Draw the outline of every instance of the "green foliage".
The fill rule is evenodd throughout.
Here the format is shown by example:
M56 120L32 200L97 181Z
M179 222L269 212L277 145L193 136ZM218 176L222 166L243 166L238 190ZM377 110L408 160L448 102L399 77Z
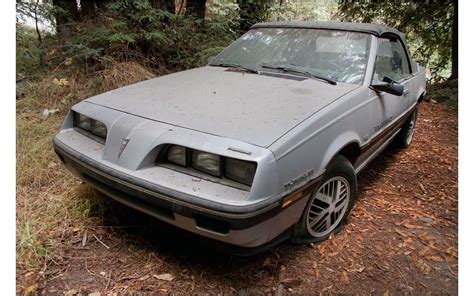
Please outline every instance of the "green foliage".
M428 86L426 100L432 100L449 106L457 109L458 105L458 79L450 79L440 83L436 83Z
M454 15L454 6L452 1L427 1L413 2L409 1L405 2L389 1L382 4L375 1L349 2L344 1L339 7L338 17L346 21L354 21L385 24L396 28L406 34L409 45L415 59L427 68L431 81L439 81L448 77L450 73L446 70L450 68L452 38L451 33Z
M205 21L204 26L193 19L175 15L163 10L153 8L148 0L118 0L108 4L105 15L100 15L95 19L72 24L65 28L55 37L56 43L49 46L49 51L52 55L49 60L54 64L66 65L71 69L75 65L80 66L104 68L111 60L122 61L135 60L146 66L154 68L162 68L178 70L195 67L205 64L209 56L215 54L237 37L238 23L235 19L236 13L236 6L227 0L216 1L209 9L215 13L213 18ZM72 66L63 63L67 60L72 60Z
M33 76L37 73L44 72L45 69L43 61L45 53L43 49L39 47L37 39L36 32L32 29L27 28L17 24L16 39L16 70L18 76Z
M333 0L307 1L308 0L287 0L280 3L275 3L270 9L270 19L274 21L288 21L293 20L316 21L330 20L337 11L337 2Z
M248 30L253 24L267 20L270 16L270 9L275 2L272 0L238 0L239 9L240 15L240 29L242 33Z

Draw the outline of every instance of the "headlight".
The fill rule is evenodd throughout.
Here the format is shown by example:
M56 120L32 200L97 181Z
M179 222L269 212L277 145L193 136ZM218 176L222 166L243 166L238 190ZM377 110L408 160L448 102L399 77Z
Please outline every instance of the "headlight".
M107 134L107 130L106 126L102 122L95 120L91 120L91 132L95 135L104 138L106 138Z
M97 120L92 119L86 116L76 112L74 114L74 126L81 129L91 133L96 136L105 139L107 135L107 129L104 123L101 122Z
M223 182L228 184L230 183L237 182L246 185L251 186L256 172L257 164L256 162L241 160L227 157L211 153L193 149L177 145L169 145L167 148L162 150L156 161L157 164L162 163L174 164L180 166L174 168L177 170L195 176L201 177L203 175L196 172L197 171L216 177L221 178Z
M81 114L76 112L75 115L75 125L80 128L85 130L90 131L91 129L91 122L90 118Z
M256 163L252 162L244 161L231 158L226 158L225 165L225 176L229 179L245 184L250 185L252 184L256 169Z
M209 153L197 150L194 150L192 156L192 167L198 170L215 176L220 177L221 174L220 157L219 155Z
M181 146L177 146L175 145L170 147L168 151L167 158L168 161L184 167L186 166L186 148Z

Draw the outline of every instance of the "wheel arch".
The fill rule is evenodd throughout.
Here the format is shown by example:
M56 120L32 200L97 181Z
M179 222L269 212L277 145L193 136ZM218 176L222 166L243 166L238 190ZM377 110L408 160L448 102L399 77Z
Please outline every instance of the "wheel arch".
M342 155L350 161L353 166L356 162L361 153L360 142L359 138L355 132L348 132L350 133L345 133L336 138L329 146L327 150L323 159L322 167L325 169L328 165L336 155Z
M419 96L417 100L417 102L418 104L422 102L424 100L425 96L425 92L422 92Z

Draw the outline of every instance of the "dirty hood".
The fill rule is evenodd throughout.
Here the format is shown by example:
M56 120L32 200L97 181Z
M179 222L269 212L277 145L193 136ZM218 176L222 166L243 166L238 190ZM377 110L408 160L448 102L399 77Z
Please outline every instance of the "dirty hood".
M267 147L291 129L328 104L357 87L357 85L344 84L340 83L336 86L314 79L294 79L230 71L225 68L207 66L160 77L121 88L87 99L88 102L153 120L206 133L238 140L263 147Z

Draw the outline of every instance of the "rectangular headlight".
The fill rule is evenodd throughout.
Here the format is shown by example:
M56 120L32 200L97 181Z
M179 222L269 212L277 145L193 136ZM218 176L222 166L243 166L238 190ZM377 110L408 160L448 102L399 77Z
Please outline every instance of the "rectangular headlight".
M107 137L107 129L104 123L101 122L97 120L95 120L89 117L76 112L74 112L74 127L76 127L82 130L84 130L91 133L91 134L104 139Z
M91 131L91 119L88 117L79 113L75 112L74 114L75 126L82 129L89 131Z
M256 170L256 163L230 158L226 158L225 167L225 177L232 180L245 184L250 186L252 184L253 180Z
M174 145L170 147L168 151L167 158L168 161L184 167L186 166L186 148L184 147Z
M215 154L205 152L197 150L194 150L192 156L192 167L198 170L215 176L220 177L221 171L220 156Z
M99 137L106 138L107 134L107 129L104 123L100 122L101 121L93 120L91 118L91 132L95 135Z

